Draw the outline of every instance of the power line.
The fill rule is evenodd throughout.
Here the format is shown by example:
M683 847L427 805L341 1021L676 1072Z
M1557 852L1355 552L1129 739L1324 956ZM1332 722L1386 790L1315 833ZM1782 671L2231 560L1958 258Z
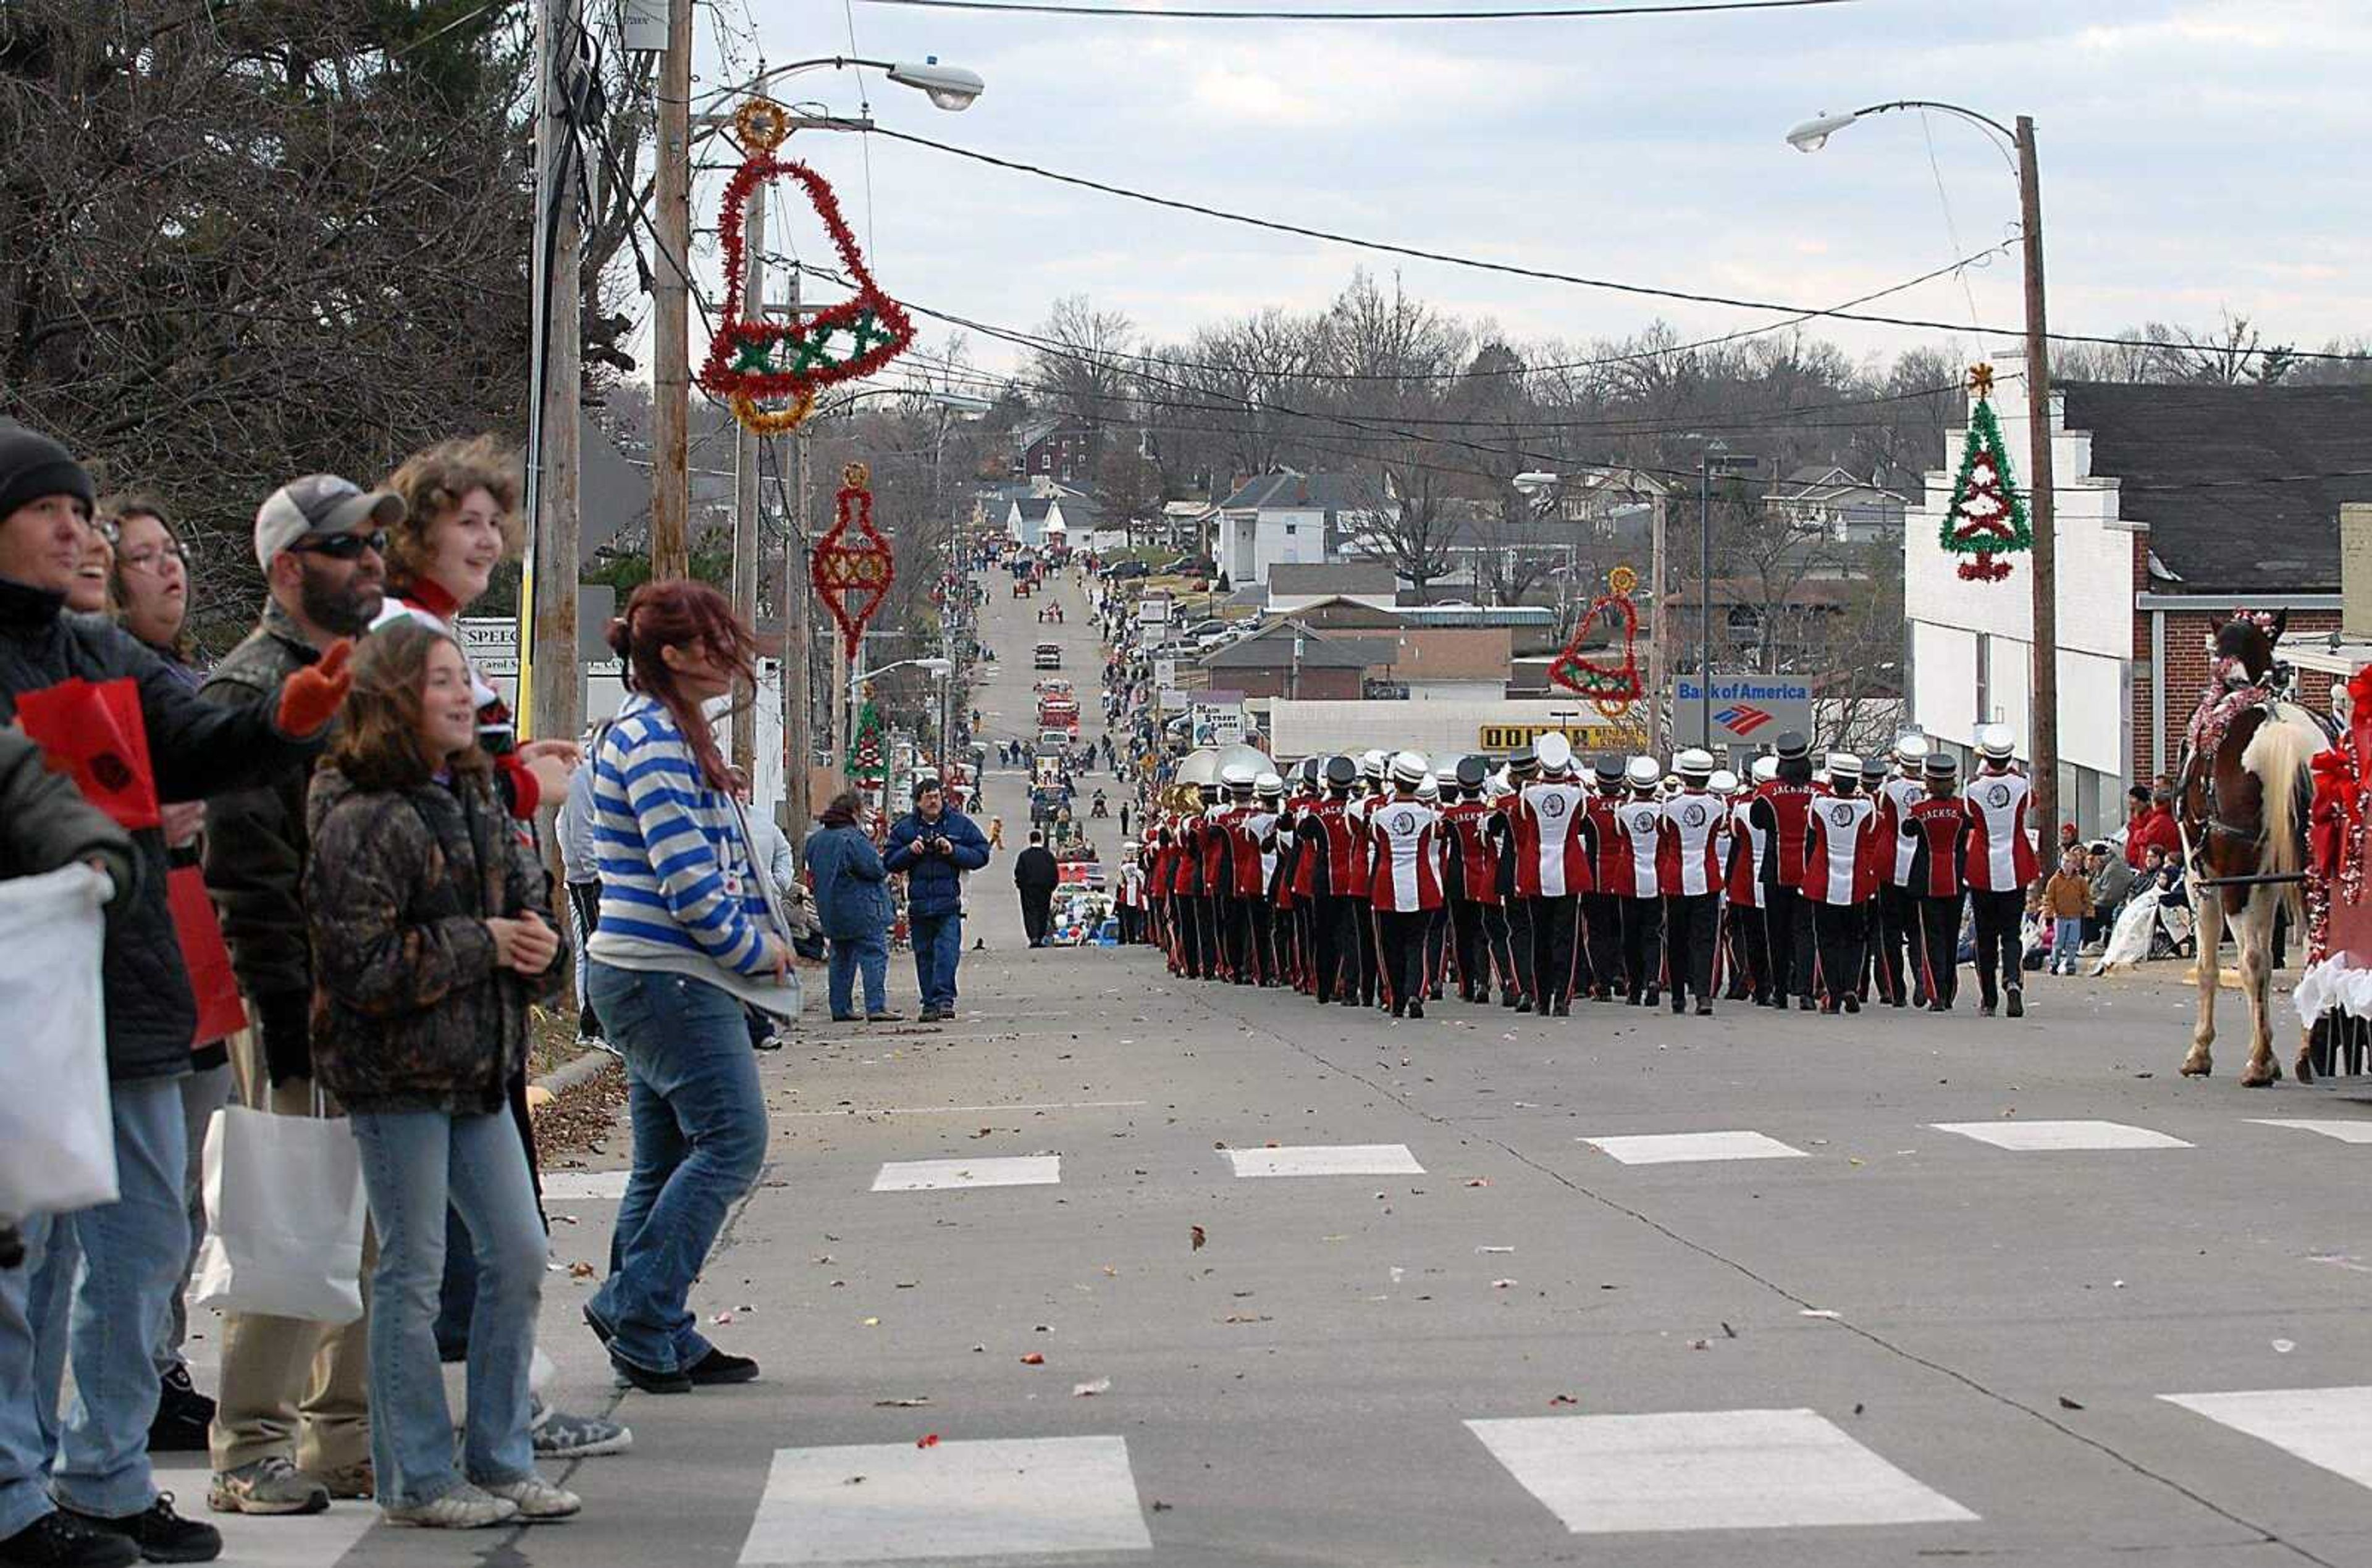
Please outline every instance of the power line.
M866 134L887 137L960 158L1161 208L1355 249L1484 272L1679 302L1771 312L1805 319L1819 318L1957 334L1969 330L1952 322L1867 313L1843 308L1816 308L1593 277L1352 236L1159 195L947 144L878 125ZM2196 344L2129 337L2056 332L2045 334L2050 342L2136 348L2197 350ZM2362 362L2372 355L2330 351L2290 350L2293 359ZM1979 327L1980 333L2023 339L2023 328ZM922 0L867 0L871 3L925 3Z
M1788 10L1861 3L1857 0L1672 0L1669 3L1625 6L1594 5L1473 10L1416 11L1278 11L1202 9L1151 9L1117 6L1053 4L1039 0L860 0L864 4L933 8L975 13L1122 17L1163 20L1442 22L1544 19L1592 19Z

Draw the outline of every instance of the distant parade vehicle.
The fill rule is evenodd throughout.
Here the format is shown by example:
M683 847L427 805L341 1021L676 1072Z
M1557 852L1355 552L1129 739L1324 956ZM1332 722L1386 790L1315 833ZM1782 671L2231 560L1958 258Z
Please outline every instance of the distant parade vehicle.
M1046 641L1036 644L1033 654L1033 669L1058 669L1062 668L1062 651L1060 643Z

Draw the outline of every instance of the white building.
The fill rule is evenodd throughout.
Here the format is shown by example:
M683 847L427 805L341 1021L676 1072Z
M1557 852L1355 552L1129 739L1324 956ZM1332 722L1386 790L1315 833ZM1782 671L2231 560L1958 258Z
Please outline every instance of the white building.
M1376 504L1350 476L1330 473L1305 474L1287 468L1245 482L1217 507L1215 565L1237 587L1265 582L1270 566L1280 563L1316 563L1338 560L1344 538L1355 531Z

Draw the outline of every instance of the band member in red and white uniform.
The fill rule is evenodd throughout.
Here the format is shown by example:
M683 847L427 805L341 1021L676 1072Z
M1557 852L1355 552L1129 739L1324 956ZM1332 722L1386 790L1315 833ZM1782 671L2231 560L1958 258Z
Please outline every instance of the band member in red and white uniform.
M1326 795L1305 813L1296 830L1303 847L1308 881L1305 890L1312 902L1313 996L1321 1006L1336 1000L1357 1006L1359 987L1357 923L1365 918L1364 894L1364 839L1351 817L1358 767L1349 757L1337 755L1327 759L1322 771Z
M1763 889L1765 937L1774 1005L1783 1006L1792 994L1808 1012L1813 1007L1813 937L1811 913L1801 894L1808 812L1815 797L1808 739L1792 729L1775 738L1775 777L1758 786L1749 819L1762 842L1757 874Z
M1931 1011L1949 1011L1957 995L1957 952L1963 893L1963 865L1972 827L1965 802L1958 795L1958 763L1948 752L1932 751L1923 760L1924 797L1910 807L1900 830L1913 845L1913 870L1909 885L1917 904L1920 935L1913 948L1920 968L1919 983Z
M1634 755L1626 765L1625 779L1630 796L1613 807L1621 855L1629 861L1629 876L1622 906L1623 981L1629 1004L1654 1006L1660 1003L1663 985L1664 907L1657 857L1663 823L1662 804L1658 792L1663 773L1657 758Z
M1518 894L1531 900L1533 1010L1543 1016L1568 1016L1576 970L1576 897L1590 885L1587 841L1582 830L1586 795L1573 776L1571 741L1560 732L1542 735L1534 746L1541 777L1519 792L1517 839L1520 857L1517 870Z
M1536 749L1527 744L1511 753L1506 765L1506 787L1494 802L1501 858L1501 888L1505 904L1508 963L1503 971L1503 988L1511 973L1516 993L1512 1004L1518 1012L1532 1012L1537 993L1534 935L1539 893L1527 890L1528 884L1521 867L1540 857L1537 827L1525 814L1521 793L1540 779ZM1512 1005L1503 989L1502 1005Z
M1301 812L1311 803L1307 792L1315 759L1306 759L1285 776L1285 793L1280 804L1273 838L1273 867L1267 882L1273 912L1273 943L1282 982L1297 991L1307 991L1308 900L1296 895L1295 887L1303 855L1296 831Z
M1590 999L1609 1003L1627 989L1622 948L1623 910L1632 878L1632 861L1614 813L1624 800L1624 757L1608 752L1595 759L1582 830L1589 856L1592 882L1579 901L1586 943L1580 964Z
M1968 784L1964 801L1972 830L1965 853L1964 874L1973 910L1981 1016L1992 1016L2000 1002L2010 1018L2023 1016L2019 935L2026 888L2038 874L2037 855L2026 825L2030 785L2025 775L2013 770L2014 736L2006 725L1986 725L1977 734L1982 766Z
M1721 858L1727 841L1727 806L1707 787L1715 771L1711 753L1692 748L1680 752L1673 762L1680 788L1662 802L1657 875L1665 900L1664 932L1673 1013L1682 1013L1692 993L1699 1016L1711 1016L1718 969L1723 878Z
M1224 881L1224 842L1209 830L1220 804L1216 783L1198 785L1198 806L1182 814L1180 828L1181 860L1178 880L1184 902L1184 920L1189 928L1187 974L1193 979L1216 979L1222 965L1215 907L1215 894Z
M1134 946L1144 941L1146 873L1140 861L1138 846L1134 841L1124 841L1122 845L1114 886L1114 900L1119 927L1119 940L1122 946Z
M1895 772L1876 788L1880 835L1892 845L1888 875L1879 890L1875 952L1878 994L1891 1005L1902 1006L1912 1000L1925 1004L1919 987L1918 945L1920 937L1916 894L1911 884L1913 839L1902 831L1912 807L1927 796L1922 769L1931 747L1924 735L1913 730L1899 737L1894 749ZM1907 969L1904 960L1906 944L1911 956Z
M1486 912L1500 906L1498 854L1488 829L1494 807L1482 797L1486 769L1482 757L1460 757L1453 772L1459 798L1441 808L1442 834L1448 859L1445 893L1451 923L1460 999L1468 1002L1489 1003L1493 963Z
M1449 928L1447 903L1447 876L1448 833L1436 830L1432 844L1438 873L1445 884L1444 905L1435 911L1425 936L1424 967L1427 995L1434 1001L1444 997L1448 963ZM1418 798L1435 810L1437 819L1442 807L1442 792L1439 771L1429 768L1426 779L1419 786ZM1454 769L1450 795L1455 797Z
M1762 889L1757 873L1761 835L1749 822L1753 787L1727 772L1717 771L1711 784L1715 794L1725 800L1729 819L1724 855L1725 874L1724 940L1730 978L1725 995L1729 1000L1767 1005L1771 988L1762 928ZM1766 757L1755 759L1756 784L1775 776L1775 759Z
M1830 794L1814 800L1807 816L1806 856L1800 887L1814 920L1818 955L1818 983L1823 1013L1859 1012L1857 989L1866 954L1867 906L1874 896L1892 846L1879 840L1874 803L1861 792L1861 759L1834 751L1829 756Z
M1278 984L1277 934L1283 923L1276 914L1272 893L1277 868L1277 830L1285 787L1282 776L1263 770L1255 776L1253 804L1234 821L1236 889L1238 906L1245 912L1248 926L1249 973L1245 981L1267 988Z
M1354 864L1354 891L1360 903L1357 923L1358 955L1358 998L1360 1005L1374 1006L1379 998L1380 987L1378 946L1378 928L1372 917L1370 881L1374 848L1368 835L1367 816L1375 805L1388 797L1387 770L1390 756L1380 749L1366 752L1360 761L1361 786L1354 795L1351 815L1359 844Z
M1429 773L1425 758L1416 752L1401 752L1389 765L1394 793L1370 805L1366 826L1374 850L1370 897L1378 930L1378 949L1385 993L1394 1017L1424 1017L1425 937L1435 913L1443 906L1439 857L1435 843L1439 823L1436 811L1417 794Z

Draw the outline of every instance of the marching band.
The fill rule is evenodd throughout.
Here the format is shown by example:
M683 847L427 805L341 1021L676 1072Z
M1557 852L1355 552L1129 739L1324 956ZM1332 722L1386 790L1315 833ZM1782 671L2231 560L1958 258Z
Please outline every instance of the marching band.
M1470 754L1433 761L1415 750L1307 758L1285 774L1233 761L1123 843L1117 888L1125 940L1159 946L1178 976L1299 991L1318 1003L1378 1007L1411 1019L1452 991L1463 1002L1564 1017L1576 998L1712 1016L1718 999L1837 1014L1878 1005L1952 1009L1964 907L1972 914L1981 1014L2021 1016L2018 923L2038 862L2026 827L2028 780L2011 764L2011 736L1991 726L1979 736L1980 767L1963 794L1958 761L1913 732L1880 759L1833 751L1817 761L1805 736L1785 732L1743 781L1696 748L1672 758L1602 756L1585 768L1557 731L1497 760Z

